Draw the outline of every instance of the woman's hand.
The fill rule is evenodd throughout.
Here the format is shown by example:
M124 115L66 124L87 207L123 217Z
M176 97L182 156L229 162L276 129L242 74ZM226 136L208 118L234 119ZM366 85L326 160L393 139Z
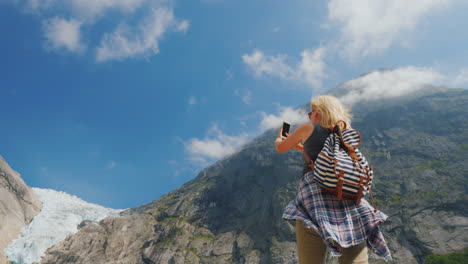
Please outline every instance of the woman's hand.
M280 129L276 139L281 139L281 140L285 139L282 135L283 130L281 127ZM289 134L287 133L286 133L287 135Z

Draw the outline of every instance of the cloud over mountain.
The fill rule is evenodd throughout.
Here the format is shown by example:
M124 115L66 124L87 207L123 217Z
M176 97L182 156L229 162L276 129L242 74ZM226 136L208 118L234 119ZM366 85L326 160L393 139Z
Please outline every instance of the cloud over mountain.
M186 151L189 154L188 159L194 164L198 166L208 166L210 163L233 153L248 141L249 137L246 133L241 133L243 134L233 136L225 134L224 132L220 130L217 124L213 124L209 130L206 137L203 139L193 138L184 143Z
M344 88L340 98L345 104L352 105L360 101L382 99L403 96L421 89L428 89L429 85L438 85L447 78L439 72L431 68L420 68L411 66L390 70L375 71L344 83L342 86Z
M285 121L293 125L297 125L308 121L308 116L306 110L301 108L295 109L288 107L279 106L278 114L268 114L264 112L261 112L262 119L259 125L260 130L263 131L274 128L279 128L284 120Z

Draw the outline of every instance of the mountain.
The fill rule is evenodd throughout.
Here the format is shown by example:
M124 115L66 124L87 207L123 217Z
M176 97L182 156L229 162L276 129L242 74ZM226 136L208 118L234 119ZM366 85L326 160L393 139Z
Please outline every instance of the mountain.
M0 155L0 263L7 263L7 259L3 253L4 248L15 238L19 235L21 229L30 223L33 218L41 209L41 202L32 191L24 182L18 173L12 169L4 159Z
M102 219L99 223L83 222L79 231L47 250L46 255L40 263L263 263L296 263L294 227L281 219L283 208L295 195L303 164L301 153L294 151L282 154L276 152L273 145L277 131L269 130L251 141L239 151L201 171L195 179L153 202L121 212L119 217ZM422 263L428 254L443 254L468 248L468 212L467 203L468 157L468 90L427 87L409 95L365 100L355 104L353 111L354 118L353 127L359 130L363 139L361 150L375 168L374 195L377 199L378 208L389 215L389 219L381 226L393 254L394 263ZM332 92L346 93L343 86ZM372 256L371 263L383 263Z
M29 264L39 261L47 249L68 237L67 236L77 232L80 227L80 223L98 221L108 217L112 217L123 211L103 207L95 204L88 203L76 197L63 192L48 189L32 188L33 193L37 196L42 203L42 209L33 219L31 223L23 229L18 237L4 249L9 261L15 264Z

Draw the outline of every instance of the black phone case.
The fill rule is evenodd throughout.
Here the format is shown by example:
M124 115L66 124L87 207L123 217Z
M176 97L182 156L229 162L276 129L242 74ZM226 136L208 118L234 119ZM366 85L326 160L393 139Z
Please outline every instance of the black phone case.
M283 137L287 137L286 133L289 133L290 126L291 125L285 122L283 122L283 126L282 135Z

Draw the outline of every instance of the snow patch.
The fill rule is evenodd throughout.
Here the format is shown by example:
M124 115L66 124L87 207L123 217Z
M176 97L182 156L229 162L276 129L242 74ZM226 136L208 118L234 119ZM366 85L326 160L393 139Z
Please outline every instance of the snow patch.
M35 216L31 223L22 230L18 238L11 243L4 251L9 260L14 264L30 264L34 262L39 262L46 250L64 239L69 235L78 232L78 225L83 221L99 221L107 217L112 217L117 216L122 210L107 208L86 202L75 196L70 195L64 192L49 189L31 188L42 202L42 211L36 216Z

